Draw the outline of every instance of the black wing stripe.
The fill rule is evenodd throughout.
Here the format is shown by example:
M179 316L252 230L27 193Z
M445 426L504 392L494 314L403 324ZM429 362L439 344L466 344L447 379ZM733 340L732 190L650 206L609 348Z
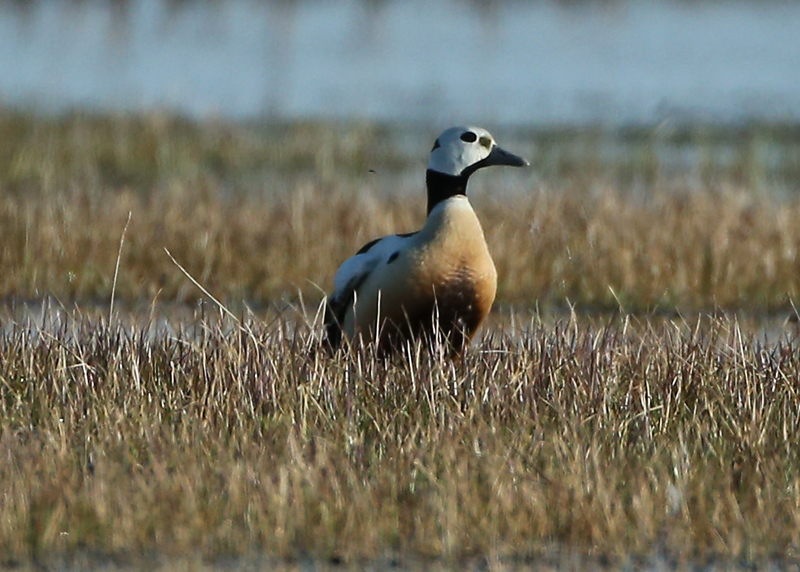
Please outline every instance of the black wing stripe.
M373 246L379 242L383 238L379 238L371 241L367 243L358 250L356 254L357 255L365 253L370 250Z
M363 254L367 252L376 244L382 240L388 237L382 237L368 242L357 251L356 255ZM393 235L402 238L408 238L415 235L418 231Z

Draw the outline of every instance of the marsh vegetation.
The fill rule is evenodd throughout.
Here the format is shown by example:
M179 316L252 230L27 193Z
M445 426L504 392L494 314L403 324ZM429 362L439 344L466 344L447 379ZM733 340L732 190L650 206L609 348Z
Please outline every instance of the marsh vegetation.
M98 118L79 115L50 120L5 114L0 120L5 137L0 144L0 222L2 226L0 298L26 300L52 294L67 304L72 300L109 301L122 231L131 215L120 262L115 296L122 301L190 301L200 294L164 253L165 248L197 279L226 304L265 304L301 293L314 305L329 288L337 265L373 237L418 229L424 216L424 173L428 135L370 124L200 125L164 116ZM500 133L503 144L532 159L532 168L525 173L474 178L470 191L499 270L499 305L521 307L574 304L595 309L627 311L741 309L752 311L790 310L800 284L800 194L800 130L791 127L757 126L736 129L700 128L605 131L598 129Z
M285 124L269 127L190 123L167 117L72 117L53 119L4 114L0 147L0 321L0 549L6 565L28 566L83 553L131 560L151 553L200 559L261 554L278 562L422 562L429 566L532 567L562 550L600 566L627 565L659 554L671 564L725 562L732 566L796 564L800 542L800 362L794 304L800 280L800 200L798 196L800 136L793 127L757 126L735 130L550 131L495 134L535 152L530 178L506 178L493 188L476 179L473 198L501 275L497 311L461 362L442 359L438 350L411 345L391 360L378 360L367 350L330 357L319 351L319 304L338 263L374 235L413 229L423 219L422 177L425 161L374 125ZM234 314L222 315L164 253L164 248ZM116 311L108 315L113 287Z

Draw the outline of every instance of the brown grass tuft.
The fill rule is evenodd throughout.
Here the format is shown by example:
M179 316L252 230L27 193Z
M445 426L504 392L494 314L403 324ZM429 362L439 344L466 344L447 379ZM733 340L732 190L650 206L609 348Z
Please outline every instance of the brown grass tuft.
M388 233L414 230L422 224L422 205L415 201L300 183L291 193L269 199L260 195L222 196L222 189L176 185L152 197L130 192L100 193L77 191L46 198L3 195L0 199L0 224L5 239L0 247L0 296L28 299L51 294L63 299L109 300L120 239L128 214L133 213L122 253L116 296L122 302L158 297L185 302L197 298L198 292L165 255L165 248L215 295L226 300L266 303L298 290L309 300L317 300L330 289L337 266L369 239ZM567 300L580 306L635 311L662 309L741 308L764 311L788 308L800 290L800 200L753 196L744 190L732 188L704 191L658 190L646 198L629 197L609 187L594 193L565 185L558 188L535 189L512 199L492 199L480 192L473 201L483 223L499 273L499 304L520 306L562 304Z
M490 556L501 560L534 557L555 546L613 558L654 553L696 559L711 557L756 560L776 553L795 557L800 537L800 457L794 442L800 428L800 361L794 341L759 342L731 317L699 318L696 323L613 321L605 324L562 319L549 325L536 320L493 331L459 363L444 361L417 347L386 363L361 353L329 359L319 351L313 329L287 314L265 323L249 320L240 330L212 319L168 335L136 327L108 326L95 319L64 314L59 325L43 330L20 323L7 325L0 339L0 477L5 493L0 499L0 552L22 559L79 551L216 555L257 551L280 558L309 556L353 560L395 553L456 560Z

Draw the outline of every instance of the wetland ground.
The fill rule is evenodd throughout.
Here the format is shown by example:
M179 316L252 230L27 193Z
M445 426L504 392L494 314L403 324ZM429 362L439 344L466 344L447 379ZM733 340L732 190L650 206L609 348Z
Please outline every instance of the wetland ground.
M19 569L547 569L797 569L800 545L800 358L795 304L800 283L800 132L793 126L758 125L732 128L526 131L496 134L505 146L533 159L529 174L477 177L471 190L501 277L497 306L481 336L458 363L442 359L440 350L411 346L392 360L376 360L368 350L330 357L318 350L318 305L338 263L375 235L414 229L422 221L424 153L410 152L382 125L296 123L265 126L187 122L175 117L71 115L50 119L3 112L0 148L0 484L0 567ZM165 249L231 312L221 313L166 254ZM407 133L415 150L429 148L429 134Z

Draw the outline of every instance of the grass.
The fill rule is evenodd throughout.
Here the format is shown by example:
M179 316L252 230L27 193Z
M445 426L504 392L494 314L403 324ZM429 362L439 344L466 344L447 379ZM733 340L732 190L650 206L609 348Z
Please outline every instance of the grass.
M415 346L390 362L375 360L368 352L331 358L317 350L317 329L290 311L265 321L248 319L240 327L208 317L190 327L181 322L172 335L157 335L77 313L63 315L59 324L42 330L20 321L7 325L0 340L0 455L4 494L0 499L0 552L19 562L84 551L100 554L247 554L257 550L280 559L308 557L352 563L397 554L465 563L478 557L520 563L560 546L615 562L658 553L682 562L722 558L735 562L800 556L800 456L794 440L800 429L800 353L788 338L765 346L729 317L706 317L686 324L620 318L609 321L516 319L506 329L495 328L457 364Z
M800 555L800 458L795 442L800 426L800 361L794 305L800 285L800 136L793 126L709 127L495 133L505 146L533 160L530 172L478 174L470 190L501 276L496 312L461 362L413 345L390 361L377 360L367 351L331 357L319 352L314 312L339 263L375 235L416 229L423 218L422 180L429 133L371 125L296 124L270 125L193 124L174 117L38 117L2 112L0 124L0 299L0 567L58 567L59 558L92 566L108 561L154 569L161 558L201 568L228 557L290 568L311 559L320 565L521 568L573 562L575 569L716 563L732 567L796 565ZM165 247L206 288L228 305L240 321L219 317L164 252ZM122 249L112 317L108 312L120 240L131 213Z
M0 297L23 299L54 295L63 300L109 300L120 239L130 212L132 217L123 248L116 295L119 301L162 298L190 302L200 295L165 255L165 248L214 294L226 300L265 304L300 291L307 299L318 300L331 288L336 267L369 239L389 233L414 230L422 223L422 206L405 199L304 184L280 198L253 195L225 198L220 189L178 185L152 197L124 191L105 195L78 190L46 198L0 194L0 218L4 239L0 249ZM498 302L507 306L554 305L569 300L580 307L648 311L678 307L693 310L716 307L764 311L787 310L800 289L800 198L782 199L756 197L741 188L702 192L656 191L645 199L630 198L611 188L588 191L567 186L535 189L529 194L502 200L482 194L474 198L500 275Z
M167 117L98 117L77 115L46 120L8 113L0 117L5 138L0 149L0 268L0 299L34 299L53 294L63 301L109 301L120 238L130 212L131 220L122 255L116 294L121 303L158 298L191 302L198 294L163 252L165 248L214 294L231 304L267 304L299 292L314 303L330 288L337 265L374 236L418 229L424 216L423 173L427 138L416 136L413 160L387 127L364 125L297 124L260 126L198 125ZM508 134L506 146L532 158L533 168L523 174L495 172L476 175L471 192L501 275L498 302L504 306L563 305L566 299L579 307L633 311L726 308L767 312L788 310L800 287L800 194L800 132L789 127L756 126L721 132L709 128L605 132L596 130Z
M96 317L68 316L48 330L8 324L0 341L2 496L0 500L0 552L20 561L89 550L99 554L246 554L256 551L287 559L309 556L352 563L396 553L460 562L487 557L501 562L538 557L555 545L616 560L659 552L679 561L721 558L755 562L778 554L797 559L800 543L800 459L794 438L800 430L800 353L787 339L766 346L743 331L733 317L700 318L696 323L659 325L627 319L603 322L520 320L504 331L497 328L459 364L414 347L395 360L383 363L364 352L332 359L317 351L315 330L286 312L267 323L248 320L240 330L209 318L170 336L105 323Z

